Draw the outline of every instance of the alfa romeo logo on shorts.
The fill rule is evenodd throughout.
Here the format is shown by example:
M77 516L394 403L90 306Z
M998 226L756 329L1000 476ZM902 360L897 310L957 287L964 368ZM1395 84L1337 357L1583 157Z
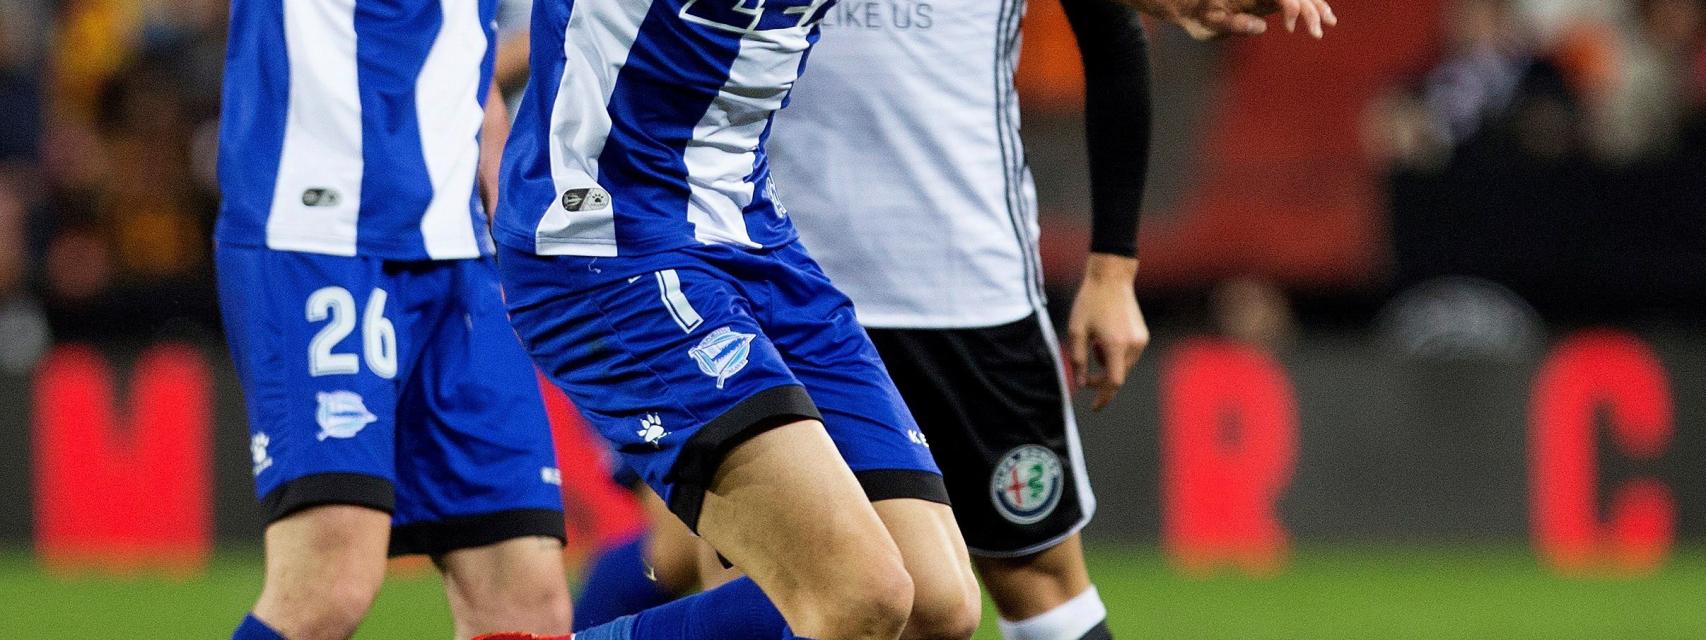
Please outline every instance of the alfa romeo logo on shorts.
M1064 490L1064 474L1060 458L1048 448L1037 445L1024 445L1011 450L1002 456L991 477L990 488L993 504L1003 517L1017 524L1032 524L1047 518L1058 505Z

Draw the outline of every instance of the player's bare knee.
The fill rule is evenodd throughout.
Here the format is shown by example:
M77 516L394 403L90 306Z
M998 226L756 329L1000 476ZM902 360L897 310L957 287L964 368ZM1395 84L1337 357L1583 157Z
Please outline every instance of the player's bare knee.
M915 598L905 631L902 636L905 640L963 640L972 636L979 625L981 617L981 606L974 587L972 591L956 588L949 589L939 588L916 593Z
M785 594L777 600L791 620L799 617L798 629L803 635L826 634L836 638L894 638L899 636L911 612L914 599L914 583L898 561L886 562L875 561L848 565L845 570L826 574L830 579L804 587L791 598ZM783 603L784 598L793 600L790 606Z
M477 617L485 622L483 631L494 631L510 629L525 629L542 633L568 628L571 615L571 606L566 580L560 577L553 580L531 575L529 579L519 580L493 592L477 596L473 608Z
M324 584L308 585L267 585L256 608L256 614L294 640L335 640L351 637L374 601L380 586L377 582L353 575L331 580Z

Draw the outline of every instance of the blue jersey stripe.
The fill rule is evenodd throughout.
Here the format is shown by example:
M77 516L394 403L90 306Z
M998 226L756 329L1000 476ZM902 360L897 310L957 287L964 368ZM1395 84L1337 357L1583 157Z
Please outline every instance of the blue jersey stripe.
M359 87L362 110L363 159L366 168L362 184L362 200L358 222L358 250L380 252L401 247L424 247L418 212L415 216L396 215L398 211L424 212L432 200L433 190L421 146L416 96L417 79L443 22L441 3L404 0L362 0L357 3L355 17Z
M616 237L621 251L639 253L680 244L682 237L691 238L694 231L686 216L690 191L684 151L695 129L726 82L730 68L740 51L741 40L679 19L673 2L653 2L632 46L607 106L614 122L599 158L598 182L611 192L616 210L632 209L671 212L668 218L635 221L623 215L616 218Z
M254 216L264 216L271 206L284 138L289 86L289 66L285 51L284 20L281 0L233 0L223 86L218 173L223 195L218 223L220 239L228 239L237 234L226 230L227 226L240 221L254 225Z
M530 80L517 106L512 129L504 146L496 227L501 239L505 235L514 236L511 242L523 242L531 251L534 235L531 227L538 222L541 203L554 203L557 199L548 146L550 142L550 119L567 62L565 54L565 25L573 3L539 0L534 3L530 20L529 53ZM515 219L530 220L526 228L506 223ZM561 6L565 14L559 18L552 11Z
M495 0L480 1L481 26L488 44L481 66L480 91L478 100L482 108L489 108L487 101L494 78L498 37L496 32L498 4ZM479 180L476 176L476 182L470 194L470 217L475 230L475 236L483 254L496 251L491 238L490 223L496 213L486 211L480 193ZM483 141L484 137L484 125L476 138ZM495 190L498 185L490 185Z

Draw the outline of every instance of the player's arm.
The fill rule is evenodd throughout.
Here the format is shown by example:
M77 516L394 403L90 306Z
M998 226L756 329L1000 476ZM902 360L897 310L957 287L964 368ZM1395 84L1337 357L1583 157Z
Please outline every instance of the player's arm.
M488 225L495 216L498 193L501 155L509 133L510 125L507 105L494 79L485 102L484 119L482 125L478 179L478 184L483 202L486 208Z
M1085 115L1091 189L1091 254L1069 318L1068 341L1076 385L1096 387L1095 410L1104 407L1113 397L1148 343L1150 337L1132 288L1138 268L1137 233L1147 173L1151 133L1150 65L1147 42L1138 10L1114 0L1060 0L1078 44L1085 73ZM1092 353L1098 368L1091 369Z
M1337 19L1326 0L1120 0L1144 12L1177 24L1197 39L1211 39L1231 35L1255 36L1266 31L1265 17L1278 13L1289 31L1295 31L1299 24L1316 39L1324 36L1324 28L1336 25Z

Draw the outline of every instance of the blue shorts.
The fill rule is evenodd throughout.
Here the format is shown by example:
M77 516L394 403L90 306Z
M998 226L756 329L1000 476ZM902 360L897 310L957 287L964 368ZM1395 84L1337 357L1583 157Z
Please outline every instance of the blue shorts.
M247 400L255 487L269 522L314 505L353 504L392 513L391 554L438 554L524 536L565 537L559 474L536 374L509 325L491 258L448 261L399 262L367 257L340 257L220 244L216 249L220 299L228 339Z
M947 503L943 481L923 438L845 296L841 294L797 243L767 250L746 250L716 244L634 257L598 258L538 255L507 247L500 248L500 263L514 325L543 371L565 390L586 418L689 527L696 527L704 494L726 452L766 430L802 419L819 419L871 500L914 498Z

